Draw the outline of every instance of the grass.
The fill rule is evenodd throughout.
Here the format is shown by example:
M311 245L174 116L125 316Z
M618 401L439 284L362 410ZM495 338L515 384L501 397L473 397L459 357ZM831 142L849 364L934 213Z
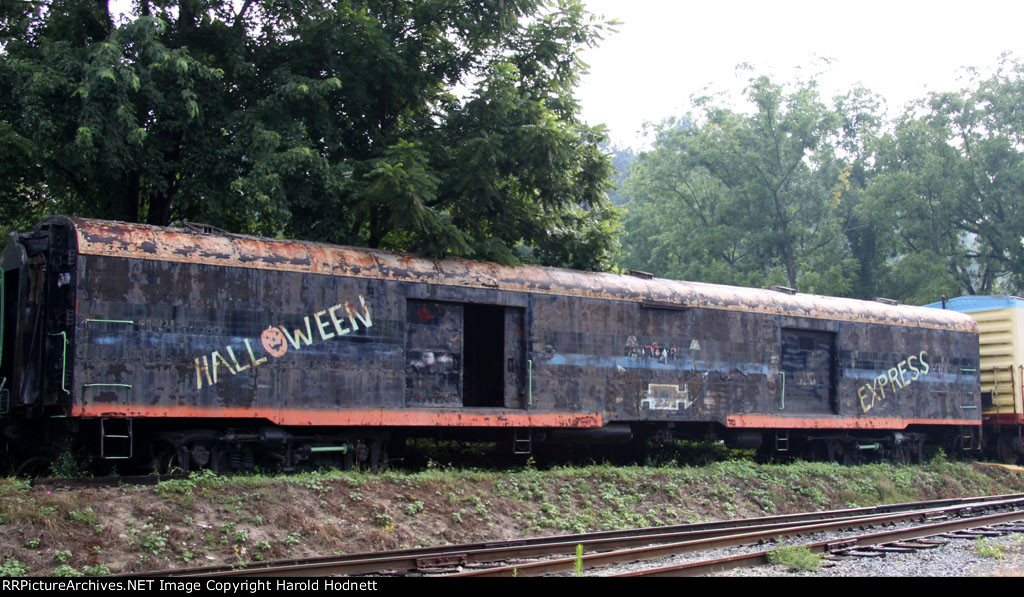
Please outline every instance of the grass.
M976 540L972 548L979 556L993 559L1002 560L1006 554L1006 546L991 541L986 538Z
M768 553L768 559L770 563L777 565L781 565L795 571L812 571L820 568L822 555L812 552L810 548L806 546L786 546Z
M1005 471L937 460L913 468L879 464L846 467L823 463L758 464L748 460L730 460L703 466L671 464L644 467L597 464L591 466L497 470L430 468L412 472L391 470L380 474L330 471L287 476L257 475L227 478L206 471L150 487L126 487L70 491L34 489L20 480L0 479L0 547L9 573L40 575L78 571L133 572L191 564L237 564L239 560L272 559L331 553L389 549L426 543L433 545L563 533L575 533L860 506L965 495L990 495L1024 491L1024 477Z

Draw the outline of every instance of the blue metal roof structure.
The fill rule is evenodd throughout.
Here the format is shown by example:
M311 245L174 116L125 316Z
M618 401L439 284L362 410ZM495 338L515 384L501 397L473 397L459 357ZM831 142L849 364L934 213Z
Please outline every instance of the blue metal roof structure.
M1024 309L1024 298L1010 295L994 296L972 296L968 295L946 300L945 309L965 313L995 310L1007 308L1019 308ZM923 305L925 307L943 309L942 301Z

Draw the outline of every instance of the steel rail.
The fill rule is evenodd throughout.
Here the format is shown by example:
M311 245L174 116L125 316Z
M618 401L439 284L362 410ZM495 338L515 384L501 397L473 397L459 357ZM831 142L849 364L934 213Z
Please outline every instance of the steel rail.
M570 554L574 553L577 545L582 544L591 551L598 549L613 550L658 543L700 542L723 536L745 536L758 533L773 538L791 527L806 527L811 523L844 526L879 524L887 517L916 518L949 510L984 507L990 508L1009 503L1024 503L1024 494L943 500L757 518L615 531L447 546L442 548L420 548L297 560L281 560L263 563L256 567L242 568L228 566L152 571L148 576L203 576L207 577L248 576L302 576L336 574L366 574L389 570L403 572L433 568L461 566L519 558Z
M758 530L727 535L706 539L693 540L597 553L585 553L580 557L562 558L462 572L448 575L454 577L495 576L535 576L557 572L572 570L582 562L584 567L594 567L664 557L697 551L754 544L774 540L781 536L795 536L839 530L856 526L861 527L899 522L922 517L926 518L973 510L1013 506L1024 510L1024 500L1012 499L903 512L832 520L817 523L796 525L783 529ZM1015 511L1014 515L1024 517L1024 513Z
M834 553L840 551L845 551L854 546L865 547L940 536L944 534L959 531L979 529L993 525L1024 520L1024 509L1012 512L976 517L964 520L948 521L920 525L911 528L886 531L845 538L840 540L829 540L812 543L806 545L813 553ZM697 576L742 567L752 567L769 563L768 557L772 550L766 550L753 553L699 561L676 565L612 575L614 577L630 577L643 576L658 577Z
M952 498L805 513L799 513L729 520L715 521L609 531L481 542L374 552L362 552L350 554L253 562L244 567L245 571L254 572L262 568L313 565L324 563L339 563L347 561L405 557L418 560L433 558L439 559L450 558L450 554L494 548L569 542L577 543L598 540L605 538L651 535L662 535L667 533L725 529L770 524L816 520L822 518L876 514L876 513L915 510L1003 499L1024 498L1023 493L963 498ZM239 565L214 566L156 570L132 575L137 576L167 577L193 575L208 575L220 572L238 573Z
M583 539L471 550L451 551L416 558L405 555L386 557L373 557L363 560L335 561L258 569L232 570L202 575L219 577L243 575L249 577L271 576L352 575L376 573L387 570L406 571L490 563L515 559L546 557L574 553L578 545L584 545L586 549L593 551L605 550L609 552L654 544L677 544L682 540L693 542L713 541L720 538L754 534L772 537L789 532L796 525L804 529L806 522L762 525L647 535L593 539ZM872 515L829 519L831 525L870 525L879 520L888 520L893 514ZM895 516L918 518L922 513L910 511ZM484 575L494 567L479 571ZM472 571L464 575L474 575Z

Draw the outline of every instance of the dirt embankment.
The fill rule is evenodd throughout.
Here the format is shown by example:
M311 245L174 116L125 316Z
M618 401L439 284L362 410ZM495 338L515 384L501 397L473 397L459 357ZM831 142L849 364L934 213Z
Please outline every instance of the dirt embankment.
M657 525L961 496L1024 492L1024 475L1013 470L939 461L913 468L881 464L852 467L815 463L760 465L747 461L727 461L703 467L622 468L606 466L536 470L491 471L429 470L415 473L391 472L378 475L334 472L285 476L218 477L209 473L153 486L86 489L34 488L19 480L0 480L0 575L91 575L266 560L517 537Z

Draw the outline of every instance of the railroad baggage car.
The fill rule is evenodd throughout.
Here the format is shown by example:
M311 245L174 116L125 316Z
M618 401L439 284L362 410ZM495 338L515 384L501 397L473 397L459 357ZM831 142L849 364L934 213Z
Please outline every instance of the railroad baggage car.
M225 471L272 465L285 469L321 466L377 466L391 444L410 436L485 438L523 454L549 446L635 445L654 439L719 438L734 446L848 461L867 455L900 460L919 458L923 442L935 439L960 448L977 443L980 411L977 326L971 317L952 311L802 294L784 288L753 289L532 266L512 267L454 259L436 260L392 252L236 235L196 225L168 228L55 216L12 238L2 253L3 285L0 420L11 467L25 469L43 465L64 450L127 466L200 468Z

